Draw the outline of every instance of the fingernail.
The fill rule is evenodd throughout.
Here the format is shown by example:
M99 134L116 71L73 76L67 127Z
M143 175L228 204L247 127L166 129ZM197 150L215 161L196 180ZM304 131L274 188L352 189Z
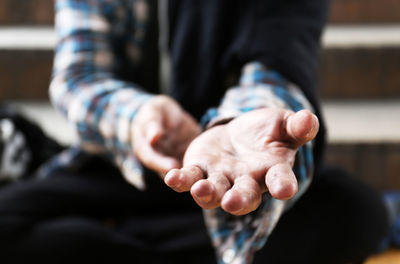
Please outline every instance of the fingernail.
M200 202L205 203L209 203L212 199L212 195L207 195L203 196L197 196L197 198Z
M243 210L243 197L238 196L233 198L231 198L233 197L229 194L225 196L221 202L221 204L224 210L233 214L237 214Z
M312 123L313 128L317 128L318 124L318 118L313 114L312 113L312 117L313 125Z
M282 200L286 200L291 198L296 194L297 190L297 185L296 185L292 183L293 182L280 180L273 183L270 190L271 195L276 198Z
M313 114L312 117L312 127L309 133L307 133L307 137L310 137L308 136L312 135L314 136L318 130L319 126L319 122L317 117Z
M164 181L165 181L168 186L172 188L180 188L182 184L180 178L180 172L178 177L173 173L168 173L165 177Z

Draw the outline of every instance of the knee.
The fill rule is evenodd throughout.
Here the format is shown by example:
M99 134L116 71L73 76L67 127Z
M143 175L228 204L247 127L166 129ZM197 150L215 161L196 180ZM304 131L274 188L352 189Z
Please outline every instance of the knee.
M359 259L360 261L378 250L389 230L389 216L387 208L385 205L382 193L370 186L356 179L340 168L330 168L325 179L327 186L329 185L332 192L325 193L325 195L332 195L336 201L332 207L332 216L335 220L330 223L337 226L334 230L343 229L337 233L343 235L341 243L341 247L351 255L355 259Z

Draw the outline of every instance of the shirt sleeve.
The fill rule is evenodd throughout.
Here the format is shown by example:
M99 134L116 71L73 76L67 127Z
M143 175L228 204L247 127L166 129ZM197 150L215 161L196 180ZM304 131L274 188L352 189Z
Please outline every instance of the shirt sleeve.
M126 27L131 9L127 8L122 0L112 1L85 1L57 0L55 5L56 13L55 25L57 36L57 41L50 92L50 97L53 104L67 119L77 132L80 140L79 145L86 150L93 153L100 153L107 156L119 167L126 178L137 187L142 189L145 185L142 176L142 168L133 153L130 141L130 128L132 120L141 105L152 96L133 83L127 82L118 77L119 59L116 54L114 45L116 41L125 41ZM143 37L143 32L147 17L144 1L136 1L137 7L133 6L134 10L141 11L135 17L135 28L132 34L133 38L125 43L118 43L119 46L127 50L133 61L140 55L139 44Z

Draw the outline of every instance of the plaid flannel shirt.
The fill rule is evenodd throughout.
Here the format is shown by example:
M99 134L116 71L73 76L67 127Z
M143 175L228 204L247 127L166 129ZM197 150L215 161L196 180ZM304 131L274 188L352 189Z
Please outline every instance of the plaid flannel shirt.
M80 140L77 146L72 147L48 163L44 170L48 174L64 166L75 166L80 163L83 151L105 155L116 164L127 179L139 189L145 189L142 166L133 153L130 141L130 125L138 109L153 96L137 85L118 78L119 61L113 52L113 43L122 39L126 42L122 45L126 50L131 64L138 63L143 44L148 18L146 0L56 0L56 29L58 41L54 63L53 76L50 89L50 96L54 105L68 120L78 133ZM219 106L208 110L202 118L202 126L208 127L254 109L266 107L279 107L296 111L306 108L311 109L310 105L300 89L289 83L277 73L269 70L258 62L250 62L244 66L239 85L228 89ZM262 246L281 213L288 206L265 195L263 204L254 212L244 217L234 217L225 213L221 209L205 210L206 223L221 260L232 264L238 255L256 250ZM299 195L305 191L313 172L312 147L310 143L300 148L297 154L294 170L299 182Z

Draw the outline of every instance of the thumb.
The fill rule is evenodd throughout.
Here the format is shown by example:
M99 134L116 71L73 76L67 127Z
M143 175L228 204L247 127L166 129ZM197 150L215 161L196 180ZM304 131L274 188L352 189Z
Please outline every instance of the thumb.
M317 117L308 110L302 110L290 115L287 119L286 126L286 132L289 137L291 142L293 142L296 146L300 146L311 140L315 138L318 132L319 128L319 122Z
M162 125L162 120L155 120L153 119L146 124L145 131L145 137L148 143L152 146L153 146L159 142L164 133L164 129Z

